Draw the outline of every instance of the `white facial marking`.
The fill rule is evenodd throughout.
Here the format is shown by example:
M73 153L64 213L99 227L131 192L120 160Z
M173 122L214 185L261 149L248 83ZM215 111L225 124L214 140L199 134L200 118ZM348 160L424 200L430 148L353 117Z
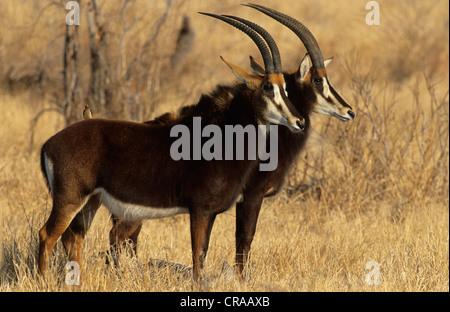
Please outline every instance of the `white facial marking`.
M317 101L316 106L312 109L317 113L323 115L330 116L334 116L339 113L338 109L334 103L336 103L337 102L334 96L330 93L330 88L327 82L327 79L324 78L322 84L323 82L323 94L317 94ZM331 104L328 100L327 99L331 100Z
M266 116L266 121L273 124L287 126L290 130L295 132L300 130L296 123L292 124L289 122L295 122L296 118L292 116L283 99L278 85L274 84L273 86L274 96L273 102L269 97L264 98L269 109ZM281 106L281 112L276 106ZM276 105L272 103L275 102Z
M107 207L110 212L116 216L121 218L127 221L139 221L147 219L152 219L168 217L173 216L179 214L183 214L188 213L188 209L184 207L157 208L153 207L145 206L129 203L125 203L115 198L104 189L103 188L99 188L94 191L94 194L101 193L101 202Z
M314 108L314 112L318 113L319 114L328 116L332 116L337 113L338 113L336 106L328 102L322 95L318 95L317 98L317 104Z
M329 97L331 92L330 91L329 84L328 86L327 79L323 79L323 93L326 98L328 98Z
M273 86L274 96L274 100L276 104L280 105L284 104L284 102L282 98L280 90L278 86L279 85L274 84Z
M348 114L348 110L347 109L344 115L341 114L339 109L337 105L341 105L339 104L336 105L338 102L334 96L333 96L330 91L329 100L330 98L332 103L331 103L325 99L322 95L317 95L317 102L313 109L314 112L318 114L328 116L332 116L337 118L341 121L346 121L354 119Z
M288 126L287 123L286 117L280 112L276 106L277 105L282 105L282 99L278 86L274 84L273 87L274 94L274 98L273 100L267 97L265 99L268 109L269 109L266 118L269 123L284 125ZM273 102L277 103L276 104L275 106Z

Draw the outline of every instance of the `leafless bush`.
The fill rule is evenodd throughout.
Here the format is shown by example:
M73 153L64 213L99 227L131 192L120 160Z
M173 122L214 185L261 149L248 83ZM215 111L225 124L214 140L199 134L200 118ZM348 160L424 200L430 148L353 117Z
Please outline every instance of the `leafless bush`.
M188 18L184 17L178 33L171 31L172 26L165 27L169 18L178 20L180 5L175 6L173 0L165 0L165 8L160 8L161 2L155 4L157 8L150 4L144 5L135 0L123 0L119 11L103 3L100 7L95 0L87 0L86 5L86 21L82 20L80 27L65 25L65 33L61 41L65 43L62 57L62 92L55 91L52 95L52 106L41 108L31 122L30 151L33 145L35 128L40 118L48 112L56 112L62 115L67 125L81 119L82 104L89 104L96 117L134 120L141 121L151 116L155 108L161 101L162 93L167 91L163 82L176 79L173 73L183 67L184 60L190 52L194 38L194 32ZM142 27L149 21L153 23L148 32ZM162 49L161 42L166 45Z

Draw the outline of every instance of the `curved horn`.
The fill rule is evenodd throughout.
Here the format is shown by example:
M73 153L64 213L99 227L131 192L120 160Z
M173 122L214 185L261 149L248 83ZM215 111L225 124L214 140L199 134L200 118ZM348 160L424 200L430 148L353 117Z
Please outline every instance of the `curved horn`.
M229 15L225 15L223 16L228 17L236 20L248 26L253 29L262 36L267 43L270 49L275 69L275 72L280 73L282 72L282 69L281 58L279 50L272 36L262 27L252 22L239 17Z
M266 72L268 74L274 73L275 69L271 55L266 43L261 36L257 33L251 28L246 25L231 18L219 15L208 13L198 12L201 14L216 18L221 20L233 26L247 34L256 44L263 58Z
M277 11L260 5L254 4L242 4L255 9L273 18L281 23L290 29L300 38L309 54L314 67L317 68L325 68L322 54L318 44L316 40L312 34L305 25L293 18L287 15Z

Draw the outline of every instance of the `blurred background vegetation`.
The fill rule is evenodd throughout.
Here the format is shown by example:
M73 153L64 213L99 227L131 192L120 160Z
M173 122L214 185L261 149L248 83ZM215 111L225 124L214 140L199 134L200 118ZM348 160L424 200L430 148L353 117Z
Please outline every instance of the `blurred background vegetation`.
M280 49L284 70L296 69L305 54L305 48L291 31L257 11L241 6L241 1L159 0L79 1L81 16L80 26L65 27L66 1L2 0L0 4L0 107L2 114L0 129L0 171L0 203L5 224L1 232L9 242L17 238L12 233L36 232L35 226L24 220L22 211L27 215L39 213L39 228L50 208L44 183L39 170L39 151L43 142L70 123L80 120L84 104L89 104L95 117L143 121L196 102L202 93L209 93L218 83L231 83L236 79L219 58L220 55L249 70L249 54L260 59L258 50L246 36L230 26L196 13L200 11L241 16L262 25L273 35ZM331 234L323 241L324 247L334 233L348 233L348 223L340 219L342 215L350 219L369 215L376 234L388 224L410 228L409 221L422 222L421 230L435 229L436 236L427 236L448 246L438 252L448 289L449 105L449 3L444 0L380 0L380 26L366 25L366 0L332 1L326 0L309 1L305 0L283 1L262 0L257 2L288 14L300 20L313 32L326 58L335 56L328 68L330 82L355 110L356 119L344 124L336 119L314 116L312 134L305 150L294 165L284 189L276 198L265 201L281 224L290 224L291 219L301 219L308 236L328 224ZM372 243L382 249L392 241L393 234ZM163 228L171 225L175 220L158 220ZM68 45L66 38L77 38L75 45ZM14 244L8 244L7 251L14 254ZM338 222L331 215L338 212ZM264 208L260 222L264 222ZM407 240L417 236L416 231Z

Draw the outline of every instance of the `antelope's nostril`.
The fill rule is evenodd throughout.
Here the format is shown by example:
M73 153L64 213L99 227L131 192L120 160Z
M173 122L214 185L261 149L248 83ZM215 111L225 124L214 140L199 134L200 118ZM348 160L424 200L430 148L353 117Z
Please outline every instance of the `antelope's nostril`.
M296 123L297 125L300 129L301 130L303 131L305 128L305 124L301 122L298 120Z
M349 116L353 119L355 118L355 113L349 110L348 112L347 112Z

